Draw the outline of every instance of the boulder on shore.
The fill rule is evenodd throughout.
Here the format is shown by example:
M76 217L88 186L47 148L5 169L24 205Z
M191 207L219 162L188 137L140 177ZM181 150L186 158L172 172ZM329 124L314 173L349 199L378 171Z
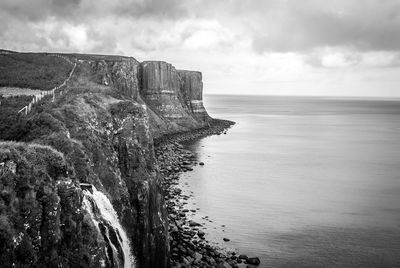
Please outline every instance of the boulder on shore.
M194 221L190 221L189 224L190 227L199 226L203 226L201 224Z
M260 261L258 257L250 257L252 258L248 258L246 262L248 263L246 264L259 265L260 263Z
M247 255L241 254L241 256L240 254L238 258L241 259L247 260L248 259Z

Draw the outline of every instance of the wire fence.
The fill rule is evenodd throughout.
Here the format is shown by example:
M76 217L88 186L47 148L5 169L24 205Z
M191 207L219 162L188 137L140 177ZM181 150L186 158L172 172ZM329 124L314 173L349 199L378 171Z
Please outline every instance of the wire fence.
M50 90L44 91L43 91L39 94L34 96L29 104L25 106L18 111L18 114L24 112L25 116L26 115L30 112L31 112L33 105L37 104L38 103L44 98L47 96L52 96L52 102L54 102L58 91L60 97L63 93L63 88L71 78L75 70L77 64L66 57L65 56L54 54L56 55L48 55L51 56L58 57L64 60L71 65L73 65L73 67L69 75L63 82L63 83L58 86L57 86Z

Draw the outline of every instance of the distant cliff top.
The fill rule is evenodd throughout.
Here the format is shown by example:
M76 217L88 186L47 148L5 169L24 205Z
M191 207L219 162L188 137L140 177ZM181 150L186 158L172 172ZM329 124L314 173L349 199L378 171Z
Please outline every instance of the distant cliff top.
M202 75L200 71L178 70L170 63L163 61L145 61L141 63L132 57L116 55L83 54L75 53L23 53L6 50L0 50L0 104L1 120L0 132L9 132L10 126L19 121L20 113L26 114L44 104L43 99L55 101L55 95L60 96L72 90L74 93L97 92L103 96L112 93L113 97L126 98L139 103L145 103L149 114L151 128L155 137L159 137L172 132L188 130L204 126L210 118L203 106L202 100L203 90ZM46 93L46 97L42 98L43 93L54 89L58 92ZM65 83L72 74L73 71L73 76L68 84ZM58 90L61 85L66 90Z

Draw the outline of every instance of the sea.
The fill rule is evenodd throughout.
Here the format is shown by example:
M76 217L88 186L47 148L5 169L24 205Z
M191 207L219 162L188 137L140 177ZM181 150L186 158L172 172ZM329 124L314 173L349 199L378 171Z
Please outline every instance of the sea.
M224 134L207 137L197 141L185 143L185 147L194 152L199 160L204 162L205 166L196 166L193 171L185 173L181 178L180 183L184 193L191 196L186 208L199 210L191 218L205 224L206 238L216 245L251 257L256 256L260 258L262 267L400 267L400 100L358 98L257 96L206 95L204 101L207 110L212 117L236 121L235 125ZM223 238L231 240L226 243Z

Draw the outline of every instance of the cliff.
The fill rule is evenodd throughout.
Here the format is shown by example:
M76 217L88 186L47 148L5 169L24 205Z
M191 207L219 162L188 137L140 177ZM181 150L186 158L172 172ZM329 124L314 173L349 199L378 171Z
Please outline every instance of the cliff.
M137 267L167 267L169 263L169 239L166 207L160 181L160 175L154 152L153 139L166 135L206 127L211 120L202 104L202 78L200 72L178 71L170 64L163 62L139 62L133 58L113 56L71 54L62 56L77 64L69 82L55 95L54 102L49 98L35 104L31 112L26 115L19 114L12 123L3 117L1 122L10 125L0 133L0 139L16 142L0 142L0 261L7 266L32 267L121 267L132 266L135 262ZM32 54L44 61L53 54ZM7 109L7 100L3 100L0 109ZM2 81L13 81L14 77L8 77ZM49 79L46 75L39 79ZM20 53L10 52L11 56Z
M203 92L202 73L195 71L179 70L178 73L181 80L181 86L180 88L184 103L186 104L190 111L197 120L203 122L208 121L209 117L203 105Z
M164 62L144 62L140 65L141 71L141 84L140 93L143 99L150 109L151 121L151 125L156 138L157 137L174 132L182 131L197 128L206 125L209 119L210 119L204 109L201 114L199 109L193 109L193 103L199 104L203 107L201 102L202 98L202 90L201 73L177 71L171 64Z

